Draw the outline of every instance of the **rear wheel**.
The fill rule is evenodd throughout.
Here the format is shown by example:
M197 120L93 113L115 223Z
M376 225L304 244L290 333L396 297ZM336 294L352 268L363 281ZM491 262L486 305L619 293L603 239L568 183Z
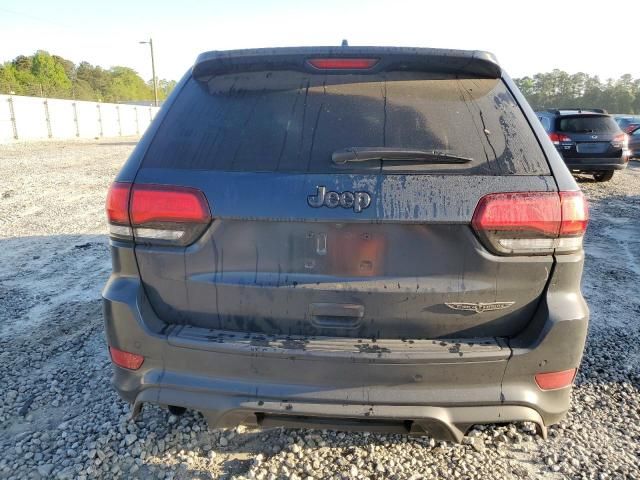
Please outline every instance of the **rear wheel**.
M614 175L614 171L599 171L601 172L596 172L593 174L594 178L597 182L601 182L610 181Z

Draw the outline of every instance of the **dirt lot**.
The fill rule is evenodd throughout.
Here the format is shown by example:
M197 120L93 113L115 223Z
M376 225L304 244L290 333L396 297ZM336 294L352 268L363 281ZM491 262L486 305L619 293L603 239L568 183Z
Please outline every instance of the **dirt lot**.
M572 408L566 420L552 428L547 442L534 435L532 425L524 424L476 429L462 446L424 438L275 429L260 431L243 429L208 431L200 414L190 412L178 418L159 408L147 406L134 424L126 419L129 409L109 387L111 371L104 340L99 295L110 269L103 205L107 187L136 140L0 146L0 424L0 478L218 478L504 478L640 478L640 166L639 162L604 185L583 179L581 185L590 200L592 219L586 241L587 256L583 287L593 315L584 363L577 379Z

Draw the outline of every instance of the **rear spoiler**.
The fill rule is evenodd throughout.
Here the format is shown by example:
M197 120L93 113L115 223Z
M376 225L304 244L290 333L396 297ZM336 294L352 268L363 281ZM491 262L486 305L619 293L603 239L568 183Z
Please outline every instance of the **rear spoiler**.
M578 113L576 114L585 113L608 114L607 110L599 108L565 108L561 109L547 109L544 111L558 115L563 114L567 114Z
M366 69L357 69L321 70L326 74L365 73L378 73L384 71L412 71L461 74L485 78L501 78L502 71L494 55L488 52L460 50L398 47L342 47L296 47L253 49L205 52L199 55L192 69L192 75L197 79L205 80L218 75L241 72L272 70L291 70L318 73L318 69L309 63L309 59L377 59L376 63L371 67Z

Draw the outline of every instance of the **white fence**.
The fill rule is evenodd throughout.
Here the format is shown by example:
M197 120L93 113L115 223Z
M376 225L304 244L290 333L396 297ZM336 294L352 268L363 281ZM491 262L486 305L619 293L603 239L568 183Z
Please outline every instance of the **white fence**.
M142 134L158 111L158 107L80 101L9 95L0 95L0 144L16 141L47 139L61 139L130 136Z

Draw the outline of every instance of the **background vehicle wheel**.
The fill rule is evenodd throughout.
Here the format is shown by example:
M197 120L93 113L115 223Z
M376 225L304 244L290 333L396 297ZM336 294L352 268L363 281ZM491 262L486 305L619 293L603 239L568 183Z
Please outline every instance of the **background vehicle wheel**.
M168 407L169 412L174 415L179 416L183 415L186 411L185 407L170 405Z
M614 171L600 171L602 172L597 172L593 174L594 178L597 182L603 182L611 180L614 174Z

